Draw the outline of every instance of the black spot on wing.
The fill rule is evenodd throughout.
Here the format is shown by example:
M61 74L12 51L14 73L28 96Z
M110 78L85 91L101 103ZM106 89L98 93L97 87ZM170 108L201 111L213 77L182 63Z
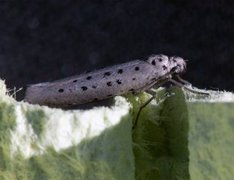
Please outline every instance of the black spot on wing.
M118 71L118 74L122 74L123 73L123 69L118 69L117 73Z
M167 68L168 67L164 65L162 66L163 70L166 70Z
M92 79L92 76L89 76L85 79L90 80Z
M111 72L105 72L104 75L104 77L112 75L111 74Z
M107 84L106 82L107 86L112 86L112 82L107 82Z
M85 91L88 89L86 86L82 86L81 88L84 92Z
M118 79L116 80L117 84L122 84L121 80Z
M63 93L64 91L64 89L59 89L58 91L59 93Z

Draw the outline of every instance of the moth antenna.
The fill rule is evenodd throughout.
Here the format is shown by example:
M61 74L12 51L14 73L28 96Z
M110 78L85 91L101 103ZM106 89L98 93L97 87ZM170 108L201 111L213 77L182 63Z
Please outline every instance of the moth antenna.
M209 93L205 92L198 91L188 87L179 82L176 81L172 79L170 79L168 80L179 87L183 88L191 92L196 94L200 94L208 96L211 95Z
M178 75L176 75L176 77L180 82L185 84L186 85L192 86L190 85L193 85L189 82L183 79Z

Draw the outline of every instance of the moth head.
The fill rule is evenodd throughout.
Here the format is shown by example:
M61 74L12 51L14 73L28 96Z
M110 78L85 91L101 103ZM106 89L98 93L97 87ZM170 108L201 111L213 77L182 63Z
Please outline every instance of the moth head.
M152 55L148 57L146 61L152 65L156 67L155 68L159 69L160 70L162 69L163 71L167 71L167 70L169 66L169 60L168 56L161 54L159 55Z
M180 57L172 56L174 57L170 57L169 61L170 61L171 72L176 74L180 74L185 72L186 70L186 63L184 59Z

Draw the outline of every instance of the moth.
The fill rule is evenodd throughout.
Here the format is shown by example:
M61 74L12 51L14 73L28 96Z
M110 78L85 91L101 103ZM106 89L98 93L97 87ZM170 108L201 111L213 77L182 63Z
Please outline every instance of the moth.
M55 81L29 85L26 90L25 101L34 104L46 105L56 107L62 107L83 104L90 102L106 99L113 96L122 95L130 92L133 93L137 93L143 91L149 92L153 96L146 103L142 105L138 113L137 120L141 111L156 95L151 91L151 87L157 87L168 81L179 86L184 87L188 83L178 76L186 71L186 63L183 58L174 56L170 57L160 54L162 55L152 55L144 60L135 60L128 62L93 71ZM171 78L175 77L179 80L177 81ZM187 88L188 90L193 91L191 88Z

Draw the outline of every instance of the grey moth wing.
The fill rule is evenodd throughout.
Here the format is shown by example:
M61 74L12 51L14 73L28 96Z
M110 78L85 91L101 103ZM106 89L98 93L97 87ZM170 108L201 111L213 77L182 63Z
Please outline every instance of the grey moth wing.
M153 66L148 62L139 60L136 60L121 64L116 65L82 74L51 82L42 83L31 85L26 89L25 101L34 104L46 105L51 106L61 107L71 105L77 105L95 101L98 100L102 100L113 96L125 94L129 92L133 92L140 91L146 86L154 81L156 82L157 78L162 76L167 72L163 72Z

